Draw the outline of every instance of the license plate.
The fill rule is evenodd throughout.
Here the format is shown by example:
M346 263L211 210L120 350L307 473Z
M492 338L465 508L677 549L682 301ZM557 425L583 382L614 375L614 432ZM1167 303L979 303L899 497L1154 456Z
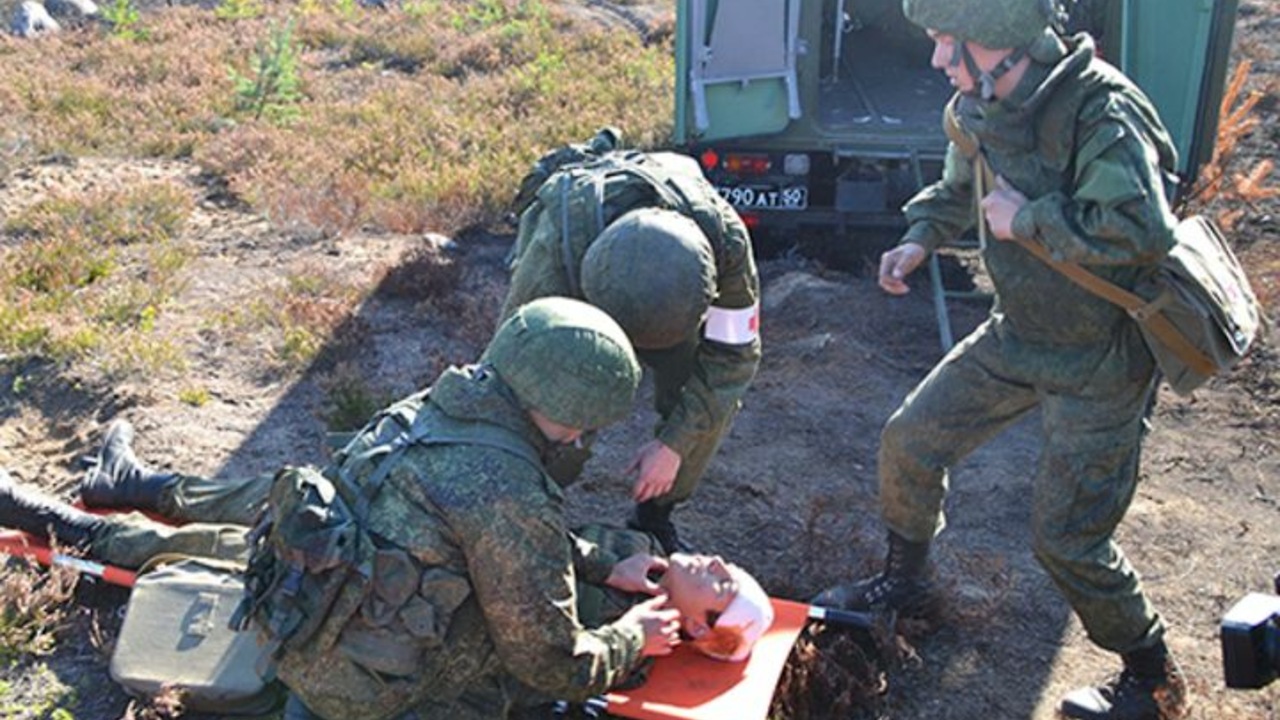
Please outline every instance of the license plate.
M790 186L781 188L764 186L743 186L718 186L717 190L724 199L738 209L802 210L807 208L808 200L808 191L806 186Z

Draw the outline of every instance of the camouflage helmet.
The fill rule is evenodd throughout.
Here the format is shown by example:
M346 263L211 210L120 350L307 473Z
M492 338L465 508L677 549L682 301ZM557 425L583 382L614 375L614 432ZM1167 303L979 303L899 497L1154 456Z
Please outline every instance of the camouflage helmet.
M635 347L645 349L669 348L695 335L716 292L716 268L709 241L693 220L675 211L655 208L643 208L626 213L614 221L592 242L581 263L581 289L586 300L605 311L622 326Z
M920 27L951 35L961 40L974 42L989 49L1021 48L1038 39L1049 26L1056 13L1055 0L903 0L903 11L907 19Z
M532 301L522 306L500 327L488 346L482 358L512 390L526 408L535 409L557 423L577 429L595 429L619 419L630 410L642 371L632 348L620 326L604 312L582 301L560 297L547 297Z

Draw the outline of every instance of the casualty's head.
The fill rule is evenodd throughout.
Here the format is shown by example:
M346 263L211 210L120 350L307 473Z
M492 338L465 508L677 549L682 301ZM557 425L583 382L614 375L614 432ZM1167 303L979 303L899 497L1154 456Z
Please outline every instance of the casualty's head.
M621 325L635 347L641 349L660 349L672 347L696 335L716 293L716 267L711 244L696 222L678 212L656 208L641 208L624 214L609 224L591 244L581 262L581 289L586 300L605 311Z
M560 297L545 297L520 306L500 327L481 358L510 388L544 434L555 442L572 442L582 431L601 427L621 418L630 410L642 372L631 345L621 327L603 311L579 300Z
M715 659L738 662L746 659L757 641L773 623L773 609L768 597L756 580L739 567L728 563L718 556L677 553L668 557L668 567L659 582L667 594L669 605L680 611L683 632L694 648Z
M935 44L933 65L945 71L960 92L980 94L987 99L993 96L995 83L1029 53L1039 55L1043 46L1059 47L1052 23L1057 14L1057 0L903 0L903 12L908 20L927 31Z

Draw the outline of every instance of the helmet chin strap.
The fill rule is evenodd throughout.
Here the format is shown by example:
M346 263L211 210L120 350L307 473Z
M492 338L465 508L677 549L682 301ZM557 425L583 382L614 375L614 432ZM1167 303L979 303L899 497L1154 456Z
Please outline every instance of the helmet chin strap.
M995 86L999 79L1009 72L1027 53L1027 47L1016 48L989 71L980 70L970 50L966 41L957 41L950 62L951 67L957 67L962 60L968 73L976 81L981 98L987 102L995 98Z

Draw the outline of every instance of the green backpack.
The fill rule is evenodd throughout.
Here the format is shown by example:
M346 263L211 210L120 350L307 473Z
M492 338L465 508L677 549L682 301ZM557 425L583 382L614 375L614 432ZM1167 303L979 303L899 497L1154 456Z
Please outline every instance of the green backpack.
M520 230L507 261L513 271L530 241L540 216L549 213L559 232L560 253L570 283L570 294L580 296L578 260L584 255L588 246L613 220L634 209L652 207L674 210L694 220L718 252L726 243L719 210L713 203L714 190L707 184L691 158L669 154L691 164L689 173L673 170L650 154L636 150L594 149L609 147L602 143L567 145L546 155L522 181L515 205L520 215ZM597 137L613 137L606 128Z

